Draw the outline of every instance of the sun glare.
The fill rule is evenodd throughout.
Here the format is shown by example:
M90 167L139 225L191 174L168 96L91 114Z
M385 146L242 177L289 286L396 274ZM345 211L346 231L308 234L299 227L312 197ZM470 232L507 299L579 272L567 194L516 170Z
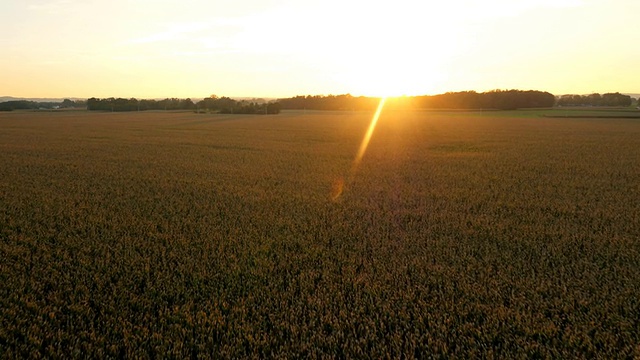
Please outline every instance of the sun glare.
M361 161L365 154L374 131L386 101L386 97L382 97L374 114L356 155L352 164L349 175L349 183L353 178L357 171ZM331 197L335 201L341 196L344 190L345 184L344 179L338 179L333 185Z
M386 97L380 99L379 104L365 135L359 149L354 161L352 169L352 173L356 173L355 172L365 153L378 121L383 108L386 101Z
M346 88L352 89L353 94L375 97L391 97L424 95L436 93L446 86L448 80L448 70L435 59L430 59L431 63L426 61L421 65L413 64L409 61L396 61L397 59L384 58L367 61L363 60L358 64L349 64L349 69L336 75L337 79L344 84Z

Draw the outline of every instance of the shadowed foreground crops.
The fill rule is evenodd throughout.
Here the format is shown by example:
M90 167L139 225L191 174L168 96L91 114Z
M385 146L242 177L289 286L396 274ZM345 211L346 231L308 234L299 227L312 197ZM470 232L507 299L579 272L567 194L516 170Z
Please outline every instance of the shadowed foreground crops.
M332 185L346 177L372 113L286 113L276 116L249 117L176 113L9 113L0 115L0 357L83 356L242 357L450 357L640 357L640 120L513 118L486 113L386 112L382 116L358 171L337 202L331 201Z

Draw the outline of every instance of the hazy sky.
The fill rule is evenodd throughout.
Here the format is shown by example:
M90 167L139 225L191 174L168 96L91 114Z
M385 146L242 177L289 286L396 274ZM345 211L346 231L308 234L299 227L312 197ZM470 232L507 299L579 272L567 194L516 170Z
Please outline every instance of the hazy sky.
M231 96L282 97L307 94L399 95L434 94L448 91L505 89L542 90L556 94L618 91L640 93L640 0L506 0L388 1L316 0L2 0L0 7L0 95L27 97L205 97L211 94Z

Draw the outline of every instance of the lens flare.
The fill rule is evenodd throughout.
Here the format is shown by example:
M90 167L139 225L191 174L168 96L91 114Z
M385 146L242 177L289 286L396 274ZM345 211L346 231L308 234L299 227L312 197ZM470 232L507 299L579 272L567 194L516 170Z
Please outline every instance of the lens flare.
M350 183L357 171L360 163L366 151L386 101L384 96L380 101L376 111L362 141L358 151L354 159L348 179ZM333 184L331 197L333 201L338 200L342 194L346 185L344 179L340 179Z
M331 195L331 200L335 201L340 197L343 191L344 185L344 181L341 177L333 183Z
M386 100L386 98L382 97L380 102L364 137L354 161L352 168L352 175L354 174L365 153L378 121Z

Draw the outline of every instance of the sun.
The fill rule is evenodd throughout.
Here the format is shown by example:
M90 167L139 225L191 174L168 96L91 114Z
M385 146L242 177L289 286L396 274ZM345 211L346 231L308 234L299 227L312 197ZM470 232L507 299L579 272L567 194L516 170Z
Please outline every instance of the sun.
M464 57L465 45L472 42L465 30L465 25L458 22L456 6L446 4L426 5L419 2L402 1L398 3L366 7L367 15L356 19L350 18L340 21L350 25L348 29L338 27L325 29L327 38L335 39L331 44L330 50L323 56L326 65L335 69L335 80L352 94L380 97L390 97L433 94L449 88L449 82L457 78L457 65Z
M392 65L388 66L380 66L373 69L367 69L367 67L355 69L350 72L342 75L346 88L353 89L351 93L366 96L385 98L408 96L424 95L436 93L442 90L445 86L447 79L447 73L434 67L433 70L425 69L406 68L401 65Z
M447 65L448 58L440 52L422 48L411 48L407 50L408 45L395 42L392 38L384 37L376 44L368 44L369 48L361 53L351 53L349 59L341 59L341 70L336 75L336 79L353 94L376 97L390 97L424 95L436 93L446 88L448 84L450 70Z

